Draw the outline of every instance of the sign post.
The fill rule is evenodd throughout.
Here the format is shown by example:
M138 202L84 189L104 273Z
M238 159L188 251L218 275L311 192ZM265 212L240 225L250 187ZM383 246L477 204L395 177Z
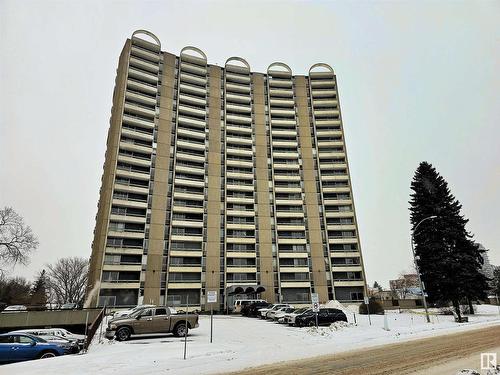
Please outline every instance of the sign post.
M312 293L311 295L312 309L315 314L316 328L318 328L318 321L319 303L319 297L318 293Z
M188 318L189 300L189 295L187 295L186 298L186 305L185 324L185 328L184 347L184 360L186 359L187 341L188 323Z
M213 303L216 303L217 301L217 291L207 291L207 303L210 303L211 310L210 327L210 343L212 343L213 339Z
M369 306L369 297L364 297L364 302L367 308L367 310L369 321L370 327L371 325L371 320Z

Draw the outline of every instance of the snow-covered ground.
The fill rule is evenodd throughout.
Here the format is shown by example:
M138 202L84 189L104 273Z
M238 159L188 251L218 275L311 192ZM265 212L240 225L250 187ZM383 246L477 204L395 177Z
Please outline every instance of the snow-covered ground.
M159 335L136 338L126 342L119 342L97 339L87 354L75 355L8 365L0 367L0 374L148 374L155 373L180 375L185 374L210 374L237 370L250 367L293 359L297 359L426 337L500 324L500 314L497 306L478 306L478 314L469 317L469 323L458 324L453 321L453 316L432 315L432 323L426 323L423 311L407 312L389 311L386 316L389 330L384 330L384 316L371 316L371 326L367 316L356 315L356 324L354 324L354 315L348 311L349 325L339 324L331 327L309 328L295 328L257 319L234 316L214 316L214 328L213 343L210 345L210 316L200 316L200 327L191 331L187 343L187 359L183 360L184 340L170 335Z

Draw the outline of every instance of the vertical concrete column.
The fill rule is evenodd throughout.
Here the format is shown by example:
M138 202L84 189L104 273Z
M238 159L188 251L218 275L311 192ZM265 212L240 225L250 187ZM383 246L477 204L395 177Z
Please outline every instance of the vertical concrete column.
M160 294L162 267L164 250L165 226L167 205L168 181L170 158L170 151L173 101L175 76L175 56L164 53L164 57L162 77L162 84L160 90L160 108L157 131L157 142L155 166L151 210L151 218L149 232L149 246L148 251L144 287L144 297L143 302L147 304L160 304Z
M300 76L295 79L295 89L299 135L305 198L305 207L307 215L307 228L310 247L311 273L314 284L314 292L319 293L319 298L322 303L328 301L328 285L326 277L326 272L325 261L323 251L323 242L320 222L318 198L318 192L316 186L314 159L312 148L311 131L312 125L309 120L307 90L305 77Z
M221 168L222 164L221 145L221 79L222 69L216 66L209 66L209 84L210 88L208 101L209 107L209 117L208 121L209 129L208 164L208 199L206 205L207 209L206 248L205 291L219 291L219 287L221 278L220 259L221 204ZM219 310L221 300L219 295L218 298L219 303L214 306L214 310Z
M271 215L269 195L269 175L267 156L269 144L267 143L268 139L266 133L264 79L262 74L253 73L252 77L253 91L254 113L255 145L256 150L255 155L255 173L256 179L255 184L257 197L258 229L258 237L260 272L261 285L265 287L266 291L261 296L270 303L275 303L273 262L271 224Z
M98 283L101 277L102 266L106 245L106 240L113 190L114 181L120 138L123 110L128 68L128 63L131 45L131 41L127 40L120 56L115 83L115 87L113 95L113 103L109 129L108 133L103 174L101 179L100 198L98 205L98 211L96 217L96 223L92 245L92 249L87 287L87 296ZM95 306L98 302L98 290L92 293L92 298L90 306Z

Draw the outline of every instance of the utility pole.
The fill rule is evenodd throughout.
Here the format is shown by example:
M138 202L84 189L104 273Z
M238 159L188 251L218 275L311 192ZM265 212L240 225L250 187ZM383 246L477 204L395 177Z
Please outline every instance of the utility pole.
M425 293L425 287L423 282L421 278L420 270L418 266L417 259L415 254L414 245L414 237L417 229L421 223L427 220L429 220L437 218L437 217L438 216L434 215L430 216L423 219L418 223L417 224L412 232L411 237L411 246L413 257L414 263L418 278L420 286L422 293L423 301L425 312L427 323L430 323L430 319L428 311Z

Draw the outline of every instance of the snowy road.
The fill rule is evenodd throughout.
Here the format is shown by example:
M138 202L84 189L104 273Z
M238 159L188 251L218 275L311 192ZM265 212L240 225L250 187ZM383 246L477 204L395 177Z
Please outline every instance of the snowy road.
M495 326L462 333L458 333L394 344L385 345L381 347L354 351L290 362L282 364L264 366L236 372L228 375L265 375L269 374L278 375L304 375L308 374L321 375L333 374L338 375L380 375L385 374L444 375L456 375L461 369L473 369L480 371L480 352L497 353L500 359L500 326Z
M279 362L337 353L422 338L500 325L500 316L497 306L478 306L478 314L469 318L470 323L458 324L453 322L453 316L432 315L432 324L427 324L421 311L399 313L395 311L387 313L388 331L384 329L384 316L372 316L372 325L369 325L367 316L357 316L357 325L353 324L353 315L348 313L348 318L352 324L339 330L323 327L317 331L312 328L294 328L256 319L236 316L214 316L214 342L210 345L210 316L200 316L200 327L191 331L188 339L187 360L183 360L183 340L169 335L138 337L126 342L117 342L104 339L101 344L92 345L88 354L67 356L50 359L0 366L0 374L26 374L41 375L62 373L67 374L110 374L129 375L149 374L200 375L227 372Z

